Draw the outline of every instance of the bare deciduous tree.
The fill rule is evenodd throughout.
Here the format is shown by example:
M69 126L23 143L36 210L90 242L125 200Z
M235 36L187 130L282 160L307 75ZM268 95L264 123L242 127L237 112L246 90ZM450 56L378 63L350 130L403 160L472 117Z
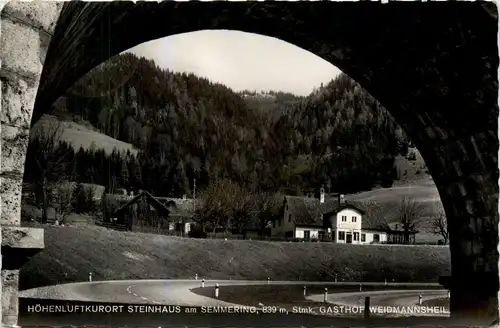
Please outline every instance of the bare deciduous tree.
M267 192L256 194L255 199L257 216L258 224L259 229L261 238L263 237L264 231L268 224L275 216L279 214L279 210L283 199L280 195Z
M445 245L448 244L449 240L449 235L447 223L447 219L446 214L442 205L439 205L439 206L435 215L432 222L433 233L442 237Z
M58 185L63 181L68 179L65 173L67 165L67 157L68 153L62 153L56 150L61 141L62 127L61 123L56 120L42 124L32 131L31 140L33 144L32 151L35 152L31 154L36 172L34 172L35 182L38 196L42 209L42 222L47 222L47 211L50 201L50 197Z
M413 197L405 197L401 200L398 212L398 217L399 221L402 225L404 236L404 242L409 245L410 241L410 234L416 231L419 226L422 217L424 213L423 205L415 201Z
M229 222L231 215L231 202L230 198L233 197L235 191L237 190L238 186L231 181L226 179L220 179L222 180L217 180L210 184L206 189L201 192L202 206L196 211L195 220L204 228L206 221L212 225L213 233L215 235L217 228L221 227L226 228Z
M59 183L54 187L53 194L52 201L55 205L56 219L59 224L64 224L66 219L73 211L73 194L72 189L70 184Z
M233 191L233 195L230 196L228 200L231 212L231 224L233 228L237 229L238 232L241 233L243 229L251 220L255 212L256 207L255 198L248 190L236 185Z
M375 201L367 201L363 202L363 208L365 212L364 217L370 224L372 226L378 228L388 228L388 223L387 218L383 215L383 211L382 206Z

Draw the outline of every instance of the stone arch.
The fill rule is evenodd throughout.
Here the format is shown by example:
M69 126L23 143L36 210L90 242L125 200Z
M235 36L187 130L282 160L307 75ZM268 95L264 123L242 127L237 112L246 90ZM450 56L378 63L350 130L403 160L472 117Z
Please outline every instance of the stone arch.
M21 264L13 260L22 250L31 249L33 253L43 248L43 232L35 229L20 228L20 210L21 184L30 123L37 120L50 105L80 77L106 59L137 44L169 35L204 29L233 29L276 37L310 51L337 66L362 85L392 113L421 152L435 181L449 220L452 278L450 283L452 315L462 320L481 317L491 322L498 319L498 155L497 10L493 3L471 2L392 3L384 5L368 2L318 2L313 5L306 2L162 2L64 3L42 3L11 2L2 11L1 42L0 47L2 94L1 124L2 130L2 164L0 177L2 201L2 254L12 254L2 269L3 299L17 300L17 270ZM3 302L4 324L13 324L17 319L17 301L11 306Z

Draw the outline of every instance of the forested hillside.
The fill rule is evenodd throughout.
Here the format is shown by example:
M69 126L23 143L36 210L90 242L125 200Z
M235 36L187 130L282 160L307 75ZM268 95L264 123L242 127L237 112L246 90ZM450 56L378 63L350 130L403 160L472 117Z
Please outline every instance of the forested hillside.
M303 194L324 185L330 190L348 193L369 189L378 184L390 186L397 175L394 165L394 156L407 153L408 142L401 129L384 108L356 83L345 75L341 75L307 97L300 97L280 92L270 92L271 97L260 97L250 91L237 93L227 87L190 74L181 74L161 69L152 61L129 54L123 54L115 57L90 72L56 102L50 113L62 118L87 121L106 135L134 145L140 151L137 157L116 152L109 156L97 148L72 152L66 144L61 151L67 163L76 161L76 170L67 168L65 173L82 182L147 189L157 195L179 196L192 193L194 177L198 187L204 188L213 178L225 177L252 189L279 191L290 194ZM27 162L27 173L35 164L36 142L31 142Z
M290 93L278 91L263 91L259 92L253 91L245 90L238 93L246 102L251 108L263 111L265 113L270 116L273 122L288 111L294 110L300 102L304 100L306 97L294 95Z

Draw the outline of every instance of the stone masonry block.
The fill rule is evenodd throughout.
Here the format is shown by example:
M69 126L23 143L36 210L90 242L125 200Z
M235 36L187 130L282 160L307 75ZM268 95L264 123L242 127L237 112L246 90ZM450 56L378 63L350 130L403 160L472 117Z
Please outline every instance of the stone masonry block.
M18 317L18 297L19 293L18 289L19 281L19 270L1 270L2 296L2 325L9 326L16 326Z
M29 129L32 115L32 111L37 93L38 83L35 85L31 85L23 79L16 76L10 76L10 77L1 81L1 102L0 119L1 123L24 128Z
M3 226L20 226L21 202L22 180L22 176L7 176L5 175L0 177L0 184L1 206L0 210L1 216L0 224L3 228Z
M19 1L11 1L4 7L3 12L37 27L48 33L53 33L63 4L63 2L49 1L39 1L35 2Z
M14 127L6 125L1 125L1 164L0 162L1 167L0 172L16 172L22 176L24 171L24 166L26 155L29 139L29 129Z
M7 19L3 16L1 27L0 52L0 58L2 58L2 69L6 69L12 72L15 72L25 76L40 76L42 69L42 64L40 61L40 42L39 31L30 26L27 26L17 22Z
M1 230L1 234L2 238L1 243L2 247L7 247L21 249L44 249L44 233L43 229L39 228L18 227L12 226L4 226Z
M31 228L15 226L2 226L1 232L2 238L1 248L2 258L2 270L15 270L20 268L44 248L44 233L43 229L37 228Z

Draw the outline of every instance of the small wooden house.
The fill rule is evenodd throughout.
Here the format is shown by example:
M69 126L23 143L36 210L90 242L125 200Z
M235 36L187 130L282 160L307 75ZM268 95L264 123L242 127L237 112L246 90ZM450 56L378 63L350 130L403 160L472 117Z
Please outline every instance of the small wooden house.
M128 231L137 230L133 227L145 227L157 229L168 229L168 222L171 211L170 207L174 207L176 202L170 201L163 203L146 191L141 191L141 192L128 201L114 212L112 216L116 219L116 223L119 224L126 225Z
M193 229L195 225L195 221L193 220L197 207L201 206L200 200L185 198L156 197L154 197L159 201L165 204L170 204L169 207L170 212L169 221L169 230L178 232L180 235L185 236Z

